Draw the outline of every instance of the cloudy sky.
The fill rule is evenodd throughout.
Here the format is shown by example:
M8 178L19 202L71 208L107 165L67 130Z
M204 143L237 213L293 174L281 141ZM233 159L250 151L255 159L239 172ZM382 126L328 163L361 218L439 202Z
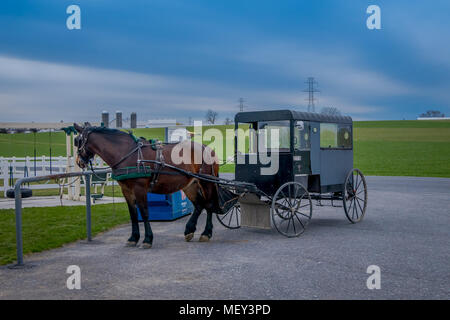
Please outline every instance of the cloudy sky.
M313 75L318 82L317 109L327 106L335 107L357 119L413 119L426 110L437 109L450 115L450 2L445 0L421 1L364 1L238 0L156 0L128 1L94 0L69 1L59 0L1 0L0 8L0 121L98 121L102 110L123 111L126 117L133 111L137 111L139 120L170 118L185 121L189 118L202 119L207 109L219 111L219 121L233 117L238 108L238 99L243 96L247 110L262 110L284 108L303 110L307 109L306 78ZM366 7L376 3L381 9L381 30L369 30L366 26ZM81 9L81 30L67 30L67 6L77 4Z

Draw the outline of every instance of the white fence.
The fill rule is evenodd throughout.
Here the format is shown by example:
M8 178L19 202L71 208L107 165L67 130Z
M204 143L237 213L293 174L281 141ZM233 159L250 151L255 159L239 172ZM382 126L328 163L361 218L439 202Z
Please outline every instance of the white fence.
M35 176L40 176L44 175L66 173L67 169L67 157L52 157L50 162L50 156L41 156L36 158L36 162L33 157L27 157L12 157L8 158L4 157L0 157L0 180L3 181L3 185L0 185L0 192L3 191L6 197L6 191L14 186L10 184L10 177L12 176L14 180L28 176L30 177ZM30 185L30 189L58 189L60 185L47 183L48 184L40 184ZM101 159L96 159L94 162L95 167L103 167L103 163Z

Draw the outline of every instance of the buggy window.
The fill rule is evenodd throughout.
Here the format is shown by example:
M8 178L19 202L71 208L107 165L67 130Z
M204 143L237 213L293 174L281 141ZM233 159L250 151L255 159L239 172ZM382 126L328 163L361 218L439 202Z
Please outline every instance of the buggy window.
M323 148L337 148L337 124L329 123L320 123L320 147Z
M340 124L328 123L320 123L320 148L328 148L351 149L352 147L352 134L351 125Z
M237 152L240 154L249 154L256 153L257 147L256 131L254 128L255 125L252 123L239 123L238 128L236 132L237 142Z
M290 120L284 121L264 121L258 123L259 139L263 139L262 140L259 145L260 149L259 152L264 152L267 150L272 150L278 148L280 152L286 152L290 151Z
M310 150L310 125L308 121L296 121L295 123L294 136L294 146L296 150Z
M349 125L339 125L338 128L338 133L337 137L338 145L339 148L352 148L352 133L351 126Z

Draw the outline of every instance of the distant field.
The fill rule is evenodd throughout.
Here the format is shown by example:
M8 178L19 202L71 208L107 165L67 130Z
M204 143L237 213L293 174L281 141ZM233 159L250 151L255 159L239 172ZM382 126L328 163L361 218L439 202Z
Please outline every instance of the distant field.
M430 120L432 121L423 120L417 121L419 120L388 120L386 121L355 121L354 126L358 128L450 128L450 120Z
M409 176L450 177L450 121L376 121L372 122L355 122L355 166L360 168L366 175Z
M404 121L366 121L354 122L354 133L355 166L359 168L367 175L412 176L450 177L450 121L443 120L433 121L402 120ZM33 156L33 134L16 134L12 135L0 134L0 156ZM53 156L65 155L65 138L63 133L52 133L52 152ZM37 155L49 155L49 133L37 133L36 137ZM135 129L134 134L139 137L164 139L164 130L160 128L152 128L150 129ZM222 132L225 137L225 129L233 129L233 126L218 125L214 127ZM220 167L222 172L232 172L234 168L233 164ZM203 131L211 127L204 126ZM204 141L208 145L212 141ZM231 138L227 143L233 143ZM187 129L193 131L192 126Z
M17 157L34 156L34 133L17 133L15 134L0 134L0 156L9 157L15 156ZM36 152L37 156L43 156L41 155L50 156L50 145L52 149L52 155L57 156L64 156L66 152L65 140L65 136L64 132L52 132L51 135L47 132L43 133L36 133Z

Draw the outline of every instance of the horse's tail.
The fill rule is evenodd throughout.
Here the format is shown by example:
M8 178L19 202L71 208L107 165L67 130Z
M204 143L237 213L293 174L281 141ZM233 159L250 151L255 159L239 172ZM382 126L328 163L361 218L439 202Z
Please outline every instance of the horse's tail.
M224 214L229 211L230 208L234 206L234 205L238 199L238 195L228 189L223 187L219 184L215 183L214 186L212 198L213 208L213 212L219 214ZM210 169L211 170L210 174L216 177L220 176L219 175L219 161L216 155L212 149L210 154L211 154L212 159L207 159L212 162ZM205 148L209 148L206 145Z
M205 145L202 145L202 162L201 167L199 173L203 174L210 175L217 177L219 176L219 160L214 150L209 147ZM211 182L201 182L208 191L209 199L204 199L209 202L211 210L215 213L221 213L220 198L219 185L215 183Z
M209 147L205 145L202 145L202 157L203 161L202 162L201 173L204 174L209 174L213 176L218 177L219 175L219 160L214 150L213 150Z

